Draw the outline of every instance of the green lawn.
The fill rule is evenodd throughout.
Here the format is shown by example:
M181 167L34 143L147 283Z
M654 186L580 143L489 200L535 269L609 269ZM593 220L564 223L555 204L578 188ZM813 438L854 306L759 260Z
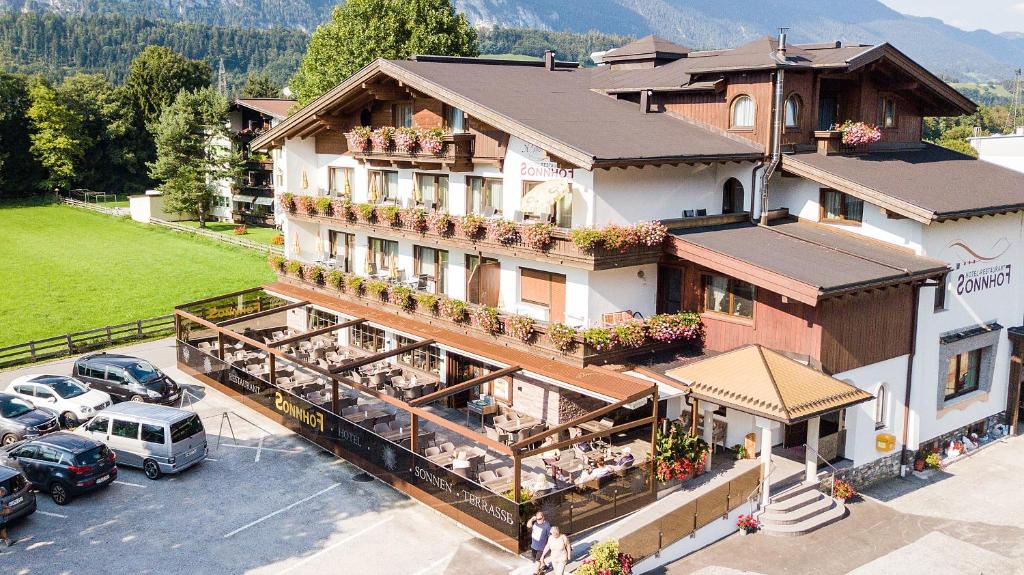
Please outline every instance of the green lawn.
M271 238L280 234L280 230L270 227L258 227L248 226L246 234L236 236L238 237L265 244L270 244ZM229 235L235 235L234 230L237 225L229 222L207 222L206 226L208 230ZM197 228L199 227L199 221L182 221L177 223Z
M58 205L0 203L0 347L30 340L170 313L175 305L268 282L273 278L263 255L237 247L68 206Z

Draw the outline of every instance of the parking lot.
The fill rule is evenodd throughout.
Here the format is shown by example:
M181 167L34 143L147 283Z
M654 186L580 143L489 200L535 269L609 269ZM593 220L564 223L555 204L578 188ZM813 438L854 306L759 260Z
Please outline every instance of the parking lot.
M452 521L378 481L362 476L359 469L325 452L254 411L180 373L174 366L173 340L165 339L118 350L154 362L193 396L183 402L203 418L211 451L208 460L178 476L165 476L156 481L148 480L140 470L122 467L117 480L107 488L83 496L61 507L40 493L38 512L10 529L18 544L0 551L0 572L28 575L123 572L127 573L252 574L314 573L431 574L506 574L521 568L528 563L474 536ZM29 373L69 374L74 359L0 373L0 390L16 377Z

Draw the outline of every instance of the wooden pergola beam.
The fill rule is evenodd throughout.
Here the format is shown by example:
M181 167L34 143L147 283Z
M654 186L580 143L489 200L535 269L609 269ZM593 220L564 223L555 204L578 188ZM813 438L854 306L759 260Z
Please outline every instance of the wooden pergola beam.
M602 416L629 403L652 394L652 390L648 389L632 395L624 399L584 415L574 420L546 430L538 434L529 437L512 445L512 449L520 449L528 445L544 439L549 436L566 430L570 428ZM657 390L656 385L652 389Z
M551 450L564 448L579 443L588 442L601 437L624 431L645 425L657 423L654 416L649 416L644 418L600 431L548 445L540 446L533 449L524 451L519 453L520 458L527 458L531 456Z
M311 303L307 301L301 301L283 306L229 319L215 324L218 328L254 319L257 319L292 309L305 306Z
M278 347L317 336L365 322L367 320L360 318L351 320L318 329L305 332L286 338L272 342L268 345L271 347Z
M520 366L511 366L469 380L458 384L441 389L431 394L414 399L410 403L411 406L417 406L435 401L439 399L458 392L514 373L522 370Z

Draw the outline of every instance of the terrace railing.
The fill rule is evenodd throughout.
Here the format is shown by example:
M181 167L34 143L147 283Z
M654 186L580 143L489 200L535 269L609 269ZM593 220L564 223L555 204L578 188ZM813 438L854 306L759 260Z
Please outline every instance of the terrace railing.
M139 320L35 340L0 348L0 367L7 367L49 359L58 358L112 346L118 344L174 334L174 315L163 315Z

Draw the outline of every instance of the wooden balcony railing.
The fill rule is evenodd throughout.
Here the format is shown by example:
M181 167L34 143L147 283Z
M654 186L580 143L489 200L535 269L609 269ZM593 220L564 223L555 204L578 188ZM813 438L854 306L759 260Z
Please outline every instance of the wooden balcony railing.
M464 172L473 170L474 135L469 133L458 133L454 134L445 134L442 138L443 145L441 151L435 154L423 151L403 152L396 150L393 144L385 148L376 147L370 141L363 150L356 149L350 144L349 149L353 156L358 159L367 161L374 165L388 165L396 167L431 167L440 166L452 172ZM353 133L345 133L348 142L352 142L355 137Z
M601 247L585 250L575 244L566 231L557 229L552 232L550 244L544 249L538 249L523 242L522 237L512 242L498 241L485 232L473 238L465 237L455 224L449 234L440 234L432 229L417 231L403 224L393 224L380 220L368 222L361 217L353 217L304 213L300 208L288 212L288 217L294 220L312 222L329 225L340 230L363 231L376 237L400 239L407 239L419 245L451 247L501 256L508 256L594 271L649 264L658 262L663 252L663 246L635 246L620 250L611 250Z

